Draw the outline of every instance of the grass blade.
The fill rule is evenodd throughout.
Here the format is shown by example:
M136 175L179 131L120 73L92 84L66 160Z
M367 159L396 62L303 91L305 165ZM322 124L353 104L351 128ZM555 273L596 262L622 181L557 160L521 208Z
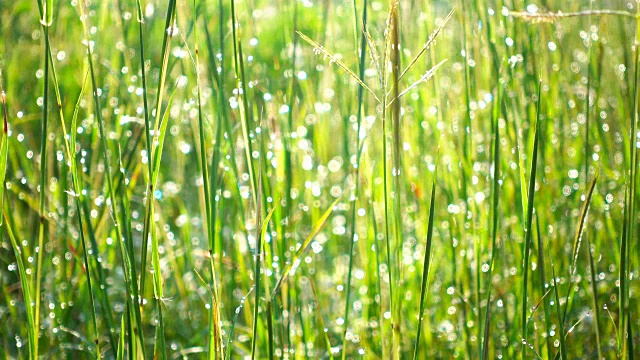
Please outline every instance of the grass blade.
M423 265L423 271L421 284L420 301L420 309L418 315L418 325L415 343L415 346L413 358L414 360L418 358L422 327L422 323L424 315L426 294L428 290L427 285L429 281L429 273L431 265L431 257L433 234L433 230L435 214L435 198L437 175L437 170L438 164L436 159L431 192L431 198L429 208L429 216L428 220L426 244ZM440 149L438 149L438 154L436 158L439 158Z
M8 145L9 141L8 136L8 117L7 110L6 95L4 91L1 92L0 97L2 107L3 117L3 127L2 138L0 141L0 212L4 207L4 200L5 182L7 166L8 150ZM3 217L0 217L0 227L3 223Z
M3 216L5 220L3 224L7 231L16 259L25 307L25 311L27 315L27 330L29 342L29 354L31 359L36 359L35 355L37 350L35 337L36 335L34 315L34 311L33 307L35 303L33 297L32 297L22 253L14 235L5 210L3 208Z
M300 247L292 258L290 262L286 267L282 275L272 290L270 298L275 298L276 295L282 284L287 278L291 271L295 271L300 264L301 260L300 258L311 243L312 241L322 228L336 205L337 205L341 198L339 196L330 206L320 218L316 223L311 232L304 241L301 247Z
M539 143L540 113L540 105L542 101L540 97L541 92L542 82L540 81L538 85L538 92L537 115L533 133L534 139L531 164L528 190L527 211L527 219L525 233L525 240L523 246L523 285L522 310L521 314L522 328L522 333L523 341L527 342L527 315L528 283L529 261L530 246L532 237L532 228L536 179L538 152ZM523 358L526 358L526 347L523 346Z

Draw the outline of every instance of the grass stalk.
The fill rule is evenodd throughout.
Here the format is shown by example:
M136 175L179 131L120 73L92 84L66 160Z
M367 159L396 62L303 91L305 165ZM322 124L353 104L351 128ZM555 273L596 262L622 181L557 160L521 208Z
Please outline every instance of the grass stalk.
M431 264L431 258L435 212L435 199L436 189L438 160L436 160L432 184L429 211L426 239L426 244L423 265L423 272L422 276L420 298L418 318L418 324L413 358L414 360L418 359L422 328L422 323L424 316L426 295L428 291L429 275ZM440 149L438 148L436 159L439 158Z
M117 215L119 207L114 189L114 185L109 156L110 152L107 143L107 136L103 120L99 96L99 87L94 66L93 53L93 48L87 28L87 24L88 20L85 14L84 3L78 6L84 35L86 42L86 52L89 69L89 74L92 86L94 109L98 126L100 149L102 153L102 159L105 168L107 188L107 196L111 204L110 209L111 217L114 224L114 229L118 246L120 258L123 263L123 268L125 287L127 295L127 301L132 306L138 306L132 304L132 299L138 299L138 290L133 277L132 268L134 264L128 263L130 258L124 245L125 239L121 231L120 221ZM144 343L142 336L141 327L135 330L140 338L142 347ZM137 324L141 323L139 316Z
M349 326L349 316L351 305L351 287L354 258L354 248L357 240L356 225L357 221L356 212L360 181L359 177L360 173L360 161L362 153L361 138L361 126L363 114L364 98L364 87L359 86L358 89L356 139L356 160L354 172L354 191L352 196L351 215L351 223L349 235L350 239L349 246L349 263L347 275L343 338L342 353L342 359L345 360L347 356L347 334ZM363 29L360 35L359 58L359 78L364 79L366 52L366 46L367 46L365 29L367 25L367 0L365 0L363 4L361 21ZM355 0L353 3L356 18L357 17L357 8ZM358 22L357 18L353 20L356 26Z
M498 96L494 104L493 119L493 124L492 128L493 132L492 167L493 169L491 195L492 193L491 216L491 256L487 284L485 287L487 293L486 300L487 308L485 314L483 340L481 356L483 360L488 358L489 347L491 302L493 273L497 251L497 243L499 218L498 214L500 194L501 161L500 154L500 139L499 110L503 103L503 93L504 87L501 85L498 91Z
M35 298L34 323L34 342L32 355L36 360L39 356L40 321L41 295L41 290L43 271L45 224L46 219L45 214L45 204L47 176L47 152L49 112L48 113L49 97L49 67L48 54L50 50L49 31L52 21L52 0L45 1L39 0L38 4L41 16L40 21L44 36L44 57L43 96L40 149L40 158L39 211L38 244L35 250L37 254L34 298Z
M527 320L528 302L528 280L530 247L532 236L532 230L535 190L539 141L540 113L540 107L542 100L540 96L541 94L542 81L540 81L538 87L538 96L536 121L534 125L533 134L534 138L533 143L532 156L528 189L527 212L527 219L525 231L525 238L523 246L523 257L524 261L523 266L523 288L521 317L522 325L522 335L523 343L527 343L528 324ZM527 347L523 345L523 358L526 358Z

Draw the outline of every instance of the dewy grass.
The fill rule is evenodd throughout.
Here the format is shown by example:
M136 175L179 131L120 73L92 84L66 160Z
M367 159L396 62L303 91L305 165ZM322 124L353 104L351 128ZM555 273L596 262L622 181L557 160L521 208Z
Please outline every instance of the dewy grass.
M0 105L2 108L2 120L3 118L2 127L2 137L0 141L0 185L5 183L7 164L8 148L9 141L8 136L8 124L7 101L5 92L0 88ZM0 186L0 210L4 208L4 198L5 186ZM2 225L3 217L0 220L0 225Z
M35 338L37 332L36 332L34 315L35 311L32 311L34 301L30 289L31 287L28 283L27 276L22 253L12 230L8 219L6 213L3 213L5 227L12 245L16 259L21 284L23 293L23 299L26 305L28 303L26 310L27 319L28 347L29 359L36 359L37 350L35 346L37 342Z
M342 359L345 360L347 355L347 333L349 330L349 317L351 306L351 291L354 257L354 247L359 235L356 232L356 225L357 221L356 214L356 210L358 203L358 195L360 184L360 164L362 151L361 150L361 138L362 112L364 104L364 86L358 88L357 114L356 139L356 161L354 165L355 174L354 179L355 184L352 197L351 225L349 233L349 264L347 272L346 293L344 316L344 323L342 353ZM366 33L368 4L365 0L362 9L362 30L360 35L359 56L359 70L358 79L364 79L366 52L367 47L366 38ZM357 8L354 0L354 5L355 17L354 22L356 31L358 28Z
M417 359L418 357L421 339L422 323L424 315L425 303L427 292L427 285L429 282L429 276L431 264L431 257L433 242L433 230L435 215L435 199L437 175L438 159L436 163L433 176L429 209L429 214L427 230L426 244L423 265L423 270L421 283L420 298L418 317L418 325L415 343L415 347L413 359ZM436 159L439 158L439 148L438 150Z
M549 0L540 5L471 0L445 6L440 2L350 0L346 1L84 1L0 1L0 74L3 129L0 133L0 358L206 358L211 359L350 358L633 358L637 352L638 304L638 139L638 6Z
M49 114L48 109L49 87L49 61L48 54L50 50L49 29L52 23L53 15L53 8L51 0L43 2L39 0L38 5L40 12L40 21L44 36L44 57L43 99L40 148L41 158L40 162L39 209L40 218L38 230L38 244L35 250L37 254L37 260L35 282L35 291L34 296L35 300L34 323L33 350L31 356L36 359L39 357L40 319L41 297L41 286L43 271L45 224L46 220L45 215L45 200L46 194L45 189L47 169L47 145Z
M522 302L522 315L521 319L522 325L522 342L527 344L528 323L527 319L528 303L528 285L529 263L530 248L532 240L533 226L532 228L534 209L534 203L536 188L536 182L537 164L539 143L540 113L540 105L542 101L540 97L541 93L542 81L539 82L538 89L536 120L533 130L533 141L532 156L529 177L529 184L527 194L527 216L523 249L523 257L524 261L523 265ZM526 358L526 347L523 346L523 358Z
M106 171L107 194L111 204L111 216L114 223L114 228L119 249L120 258L123 263L124 280L126 285L127 301L129 306L134 307L133 300L138 298L136 279L133 275L132 267L136 265L127 261L131 258L127 255L126 248L123 244L125 240L120 229L118 215L118 204L114 190L109 155L109 150L107 144L107 135L105 130L105 126L102 120L101 109L99 97L99 87L97 83L93 59L93 48L92 44L89 40L85 14L84 4L80 4L79 9L79 14L85 38L87 60L89 65L89 73L92 86L92 90L96 117L98 123L98 127L103 163ZM139 328L140 322L140 316L137 317ZM98 338L96 340L96 347L99 343Z
M492 169L493 167L491 194L492 195L491 228L491 256L489 265L488 284L484 289L487 293L482 350L482 359L486 359L488 355L490 332L492 281L493 273L497 252L498 226L499 220L498 213L500 194L501 159L500 154L500 134L499 117L504 101L504 93L502 85L498 92L497 100L494 103L492 133L493 142L492 155Z

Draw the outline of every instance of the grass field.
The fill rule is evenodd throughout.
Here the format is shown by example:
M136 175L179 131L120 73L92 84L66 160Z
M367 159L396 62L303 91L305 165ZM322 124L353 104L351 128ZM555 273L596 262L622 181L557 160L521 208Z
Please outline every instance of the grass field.
M232 359L415 359L438 358L489 359L633 359L640 344L640 289L639 92L640 5L630 0L542 0L537 4L513 0L395 1L359 0L0 0L0 84L3 127L0 144L0 192L2 216L0 251L0 354L1 358Z

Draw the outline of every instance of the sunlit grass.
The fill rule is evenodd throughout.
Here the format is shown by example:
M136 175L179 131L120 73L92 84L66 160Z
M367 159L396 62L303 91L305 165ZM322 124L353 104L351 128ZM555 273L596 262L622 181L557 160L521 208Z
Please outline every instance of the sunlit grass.
M632 358L638 342L638 177L640 134L638 127L638 8L624 2L545 2L545 6L498 0L445 1L244 1L240 0L86 1L0 1L0 85L3 129L0 141L1 224L0 271L0 356L7 358L206 358L210 359L493 358Z

